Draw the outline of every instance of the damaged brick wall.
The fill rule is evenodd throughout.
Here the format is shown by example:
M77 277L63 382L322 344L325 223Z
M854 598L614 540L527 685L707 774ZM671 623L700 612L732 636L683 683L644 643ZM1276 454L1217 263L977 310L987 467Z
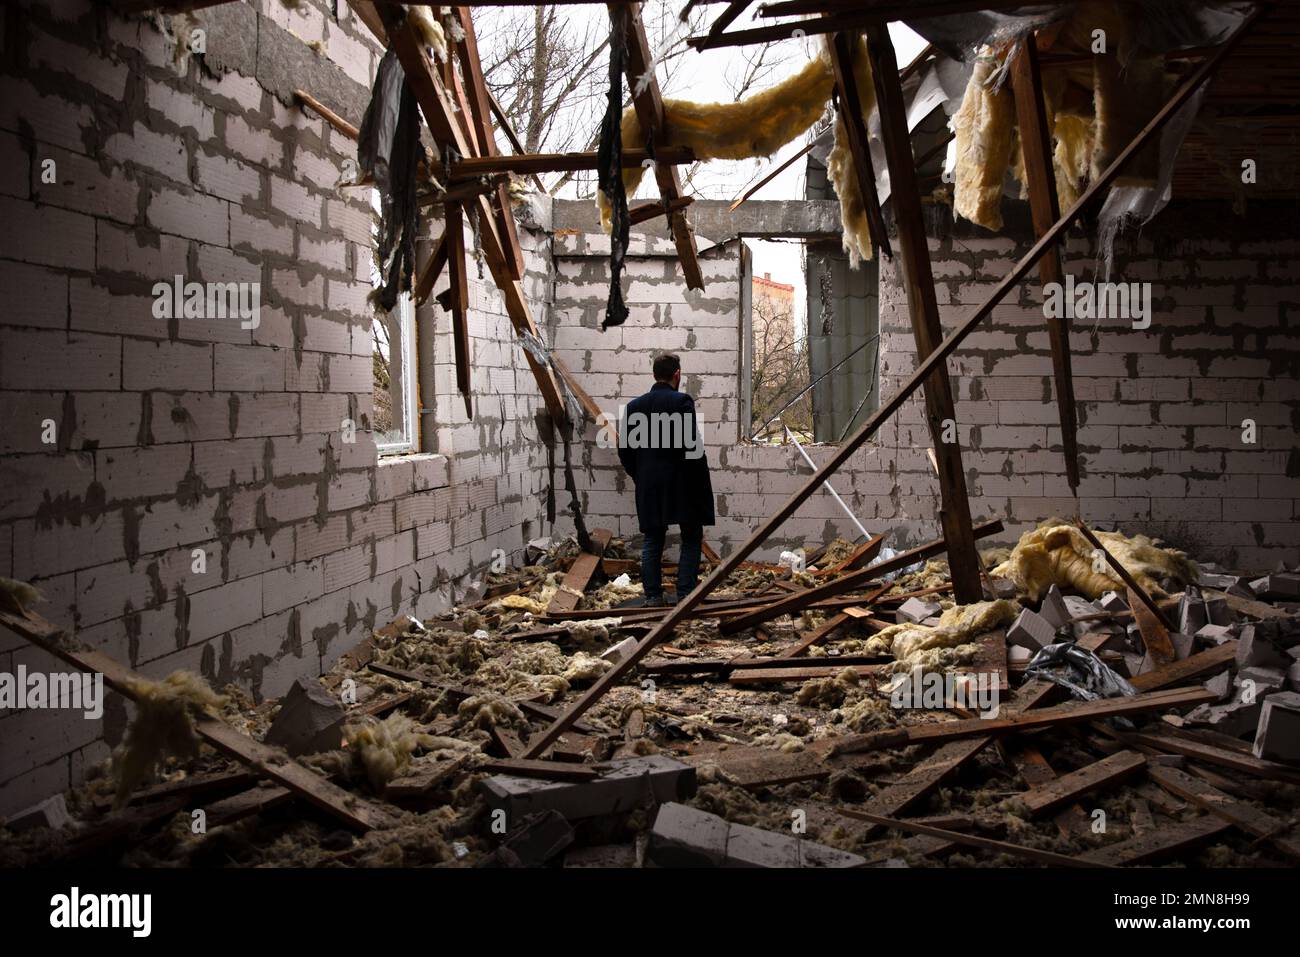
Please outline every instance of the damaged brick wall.
M1078 504L1066 484L1040 288L1036 282L1022 284L949 362L974 518L1003 518L1008 542L1044 518L1081 512L1090 522L1161 535L1196 556L1256 571L1296 560L1300 539L1300 458L1294 433L1300 415L1299 248L1288 214L1251 204L1248 220L1218 205L1174 204L1141 231L1118 239L1112 281L1152 282L1151 327L1137 331L1129 319L1075 320L1071 338L1083 476ZM556 202L556 254L557 281L552 319L554 341L603 408L610 411L649 388L652 353L681 351L686 389L696 396L705 425L719 521L706 537L718 547L738 543L800 485L808 471L793 449L739 443L739 258L736 241L722 242L704 254L709 285L702 293L685 291L663 234L650 226L634 237L626 270L631 318L625 326L601 333L608 245L583 205ZM902 548L937 535L938 488L927 450L932 443L919 392L831 481L869 530L894 533L890 545ZM946 330L982 301L1029 245L959 224L943 214L931 217L931 251L941 314ZM897 266L881 266L881 396L893 393L916 365L913 340ZM593 521L632 535L636 527L630 484L611 449L589 450L584 497ZM781 548L809 546L857 533L831 498L821 491L804 504L759 554L773 560ZM1080 232L1068 247L1067 270L1081 280L1094 277L1095 243ZM726 204L695 203L691 216L715 219ZM1025 218L1012 216L1008 235L1027 237ZM1242 442L1246 419L1256 424L1255 444ZM819 463L831 453L822 446L809 451ZM774 233L786 217L772 213Z
M324 0L289 7L277 0L226 4L183 17L123 19L92 0L63 0L5 8L0 109L0 268L5 306L0 324L0 574L34 581L49 599L36 609L92 646L157 679L180 667L198 671L218 686L233 681L259 696L279 696L297 676L318 674L366 634L402 612L428 616L462 597L499 548L513 562L540 529L544 455L532 419L541 402L495 288L470 268L476 416L470 423L455 385L448 318L434 305L419 310L436 395L426 395L425 454L379 458L371 436L370 215L367 191L334 188L355 145L291 98L301 88L359 124L378 55L376 44L345 7L337 20ZM121 739L128 716L123 701L110 694L102 723L65 710L0 712L0 816L66 787ZM188 280L261 282L260 324L245 330L236 319L154 319L152 287L179 274ZM65 670L7 631L0 633L0 672ZM529 296L545 290L547 239L524 229ZM203 29L207 52L188 56L183 39ZM355 443L340 433L344 418L359 423ZM54 160L54 182L43 181L45 160Z

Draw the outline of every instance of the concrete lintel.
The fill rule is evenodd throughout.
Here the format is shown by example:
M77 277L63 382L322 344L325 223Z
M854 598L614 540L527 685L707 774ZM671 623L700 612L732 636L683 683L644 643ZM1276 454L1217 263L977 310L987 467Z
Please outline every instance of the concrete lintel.
M775 236L801 238L829 238L841 235L839 204L836 200L750 200L732 212L729 201L697 200L686 211L686 217L697 234L717 244L742 236L747 237ZM553 206L553 225L556 230L576 230L582 232L601 232L595 201L555 199ZM633 226L632 234L669 238L666 222L660 218ZM630 200L628 205L635 206L651 200Z

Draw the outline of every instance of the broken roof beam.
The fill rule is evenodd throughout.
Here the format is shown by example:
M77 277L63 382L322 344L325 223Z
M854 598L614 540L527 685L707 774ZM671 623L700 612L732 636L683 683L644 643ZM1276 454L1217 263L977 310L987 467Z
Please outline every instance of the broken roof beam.
M882 403L853 434L841 443L823 465L720 564L645 635L635 648L598 679L553 724L538 735L530 745L528 757L538 756L625 676L656 645L663 641L721 584L845 462L899 410L929 376L966 340L1011 290L1031 271L1043 254L1111 184L1133 156L1146 146L1223 62L1264 12L1257 7L1219 48L1177 87L1172 96L1106 169L1094 179L1073 206L1034 244L980 304L923 360L896 393Z
M593 578L600 569L602 557L612 538L612 532L608 529L598 528L592 530L590 537L593 551L582 553L575 559L552 598L547 610L551 612L572 610L576 608Z
M1026 182L1035 236L1042 236L1060 216L1054 175L1052 139L1047 123L1037 48L1032 35L1020 41L1011 56L1010 72L1026 175ZM1064 315L1047 318L1047 322L1067 479L1071 489L1077 493L1079 482L1079 455L1077 441L1077 422L1069 346L1069 322ZM1064 282L1060 248L1057 244L1046 251L1038 266L1042 286Z
M882 827L940 838L950 842L983 849L1024 859L1049 866L1072 867L1101 867L1107 864L1086 861L1077 856L1066 855L961 832L943 829L917 822L840 807L835 807L835 813Z
M640 3L610 4L611 9L624 7L627 45L626 74L634 108L647 145L664 143L667 139L665 109L655 70L656 65L650 49L640 11ZM698 259L694 234L683 213L679 211L668 216L669 227L677 250L684 278L689 289L703 290L704 282ZM662 199L669 202L682 196L682 187L676 167L666 163L654 162L654 171Z
M372 0L348 0L349 4L373 31L376 19L402 64L406 79L434 136L463 156L475 155L475 146L466 140L454 119L440 79L430 63L414 27L397 7L385 6L382 19ZM560 385L548 363L539 359L529 347L541 341L520 283L510 273L502 238L499 234L492 204L480 194L469 207L478 213L482 250L495 284L502 294L507 314L525 349L526 360L538 385L548 411L556 423L567 423L568 417Z
M902 89L893 45L883 22L868 28L868 46L891 187L890 200L898 233L900 257L908 307L919 360L924 360L944 339L940 319ZM955 407L946 362L939 364L924 384L926 414L933 442L942 501L940 521L943 528L955 600L960 606L982 600L981 568L975 546L968 494L956 429Z
M1069 702L1054 707L1030 710L1005 718L971 718L902 727L893 730L843 736L832 741L830 755L850 754L904 747L916 744L945 742L973 736L1018 733L1044 727L1053 727L1113 717L1192 706L1217 699L1217 694L1203 687L1148 692L1126 697Z
M598 169L598 153L590 151L572 151L563 153L544 153L510 156L501 155L464 157L451 163L451 178L455 179L502 172L519 173L546 172L567 172ZM687 164L695 161L694 151L687 147L663 147L655 151L654 161L670 165ZM640 167L652 157L645 149L623 150L622 159L624 168Z
M448 37L449 42L455 42L455 51L465 83L463 95L469 106L469 115L466 119L478 144L478 155L485 157L495 157L499 154L492 125L490 99L481 64L471 12L467 7L459 6L453 9L464 34L458 42ZM522 279L525 266L511 205L508 184L502 183L496 187L496 221L507 252L506 263L513 279ZM450 56L447 68L454 74Z

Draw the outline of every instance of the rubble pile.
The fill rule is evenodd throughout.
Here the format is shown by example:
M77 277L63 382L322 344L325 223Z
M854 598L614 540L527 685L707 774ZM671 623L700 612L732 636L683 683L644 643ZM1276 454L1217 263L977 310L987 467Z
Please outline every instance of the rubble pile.
M487 577L479 598L426 622L403 617L372 634L319 679L299 679L282 699L255 704L236 688L211 690L192 674L136 684L126 668L119 684L139 705L123 748L75 790L15 815L0 830L0 864L31 865L75 860L147 866L717 866L793 867L1200 864L1258 866L1300 860L1300 567L1252 577L1192 561L1147 539L1100 532L1097 538L1129 575L1091 559L1070 530L1047 522L1010 551L986 552L985 601L956 606L942 560L885 554L855 569L859 547L835 541L802 568L746 563L639 660L639 644L669 609L644 606L636 562L606 533L604 555L584 554L574 542L529 544L529 565ZM20 630L43 648L54 630L20 605ZM618 679L577 716L568 710L595 682ZM529 749L558 721L564 728L545 749ZM57 647L64 659L89 667L76 649Z

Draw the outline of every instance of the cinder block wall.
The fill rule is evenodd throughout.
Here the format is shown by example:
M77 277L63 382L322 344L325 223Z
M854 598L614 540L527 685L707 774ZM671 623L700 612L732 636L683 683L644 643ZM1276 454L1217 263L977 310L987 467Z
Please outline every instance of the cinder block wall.
M1084 476L1077 503L1064 476L1047 334L1037 278L1016 288L949 363L974 519L1002 518L1008 542L1046 517L1080 513L1091 522L1162 535L1197 556L1248 569L1270 569L1280 558L1295 563L1300 545L1300 460L1295 431L1300 418L1299 245L1288 213L1253 202L1245 219L1216 204L1174 203L1139 233L1128 233L1116 243L1114 281L1151 281L1154 302L1151 328L1137 332L1128 320L1075 321L1071 341ZM662 350L682 353L685 383L704 421L719 516L706 538L721 549L741 541L782 503L810 471L793 448L755 447L739 442L739 259L737 242L702 243L707 288L701 293L684 290L669 241L654 229L634 235L625 273L631 317L626 325L601 333L607 282L608 239L589 229L590 214L557 202L555 220L579 226L555 239L557 281L552 316L554 342L602 406L611 411L650 386L650 356ZM938 483L927 454L931 440L919 392L831 480L871 532L893 532L890 544L900 549L938 535ZM948 332L981 301L1029 247L1027 221L1016 210L1003 237L935 215L930 246L943 325ZM915 367L914 345L898 265L885 263L880 286L881 396L892 395ZM588 448L585 499L591 521L632 535L636 527L631 487L612 450ZM781 548L817 545L836 535L853 538L855 530L828 494L818 491L758 554L773 559ZM1068 245L1067 269L1080 280L1094 277L1095 243L1080 233ZM1249 418L1258 426L1256 445L1242 443L1242 420ZM833 450L820 446L809 451L821 463Z
M319 674L369 631L401 613L432 614L461 596L499 547L516 561L527 538L540 534L544 456L531 418L541 402L494 287L470 269L476 417L470 423L454 386L449 320L435 305L420 310L420 330L433 339L432 414L424 417L428 454L380 459L368 429L372 414L369 312L370 214L367 191L334 189L356 146L292 100L293 87L303 87L354 123L361 121L379 52L345 4L337 21L322 0L289 8L277 0L228 4L163 22L173 30L205 29L206 55L188 56L148 18L125 19L88 0L61 0L5 8L0 104L0 278L0 574L34 581L50 600L37 609L82 641L155 678L184 667L263 696L280 695L297 676ZM0 816L66 787L121 739L129 714L111 694L102 723L68 711L0 712ZM244 331L236 320L155 320L151 287L178 274L197 281L261 281L261 324ZM0 631L0 672L67 670L7 631ZM525 228L529 292L544 310L547 240ZM355 443L342 441L344 418L360 423ZM45 159L55 160L56 183L41 181ZM42 442L47 420L55 424L55 444ZM194 550L201 550L207 571L196 573Z

